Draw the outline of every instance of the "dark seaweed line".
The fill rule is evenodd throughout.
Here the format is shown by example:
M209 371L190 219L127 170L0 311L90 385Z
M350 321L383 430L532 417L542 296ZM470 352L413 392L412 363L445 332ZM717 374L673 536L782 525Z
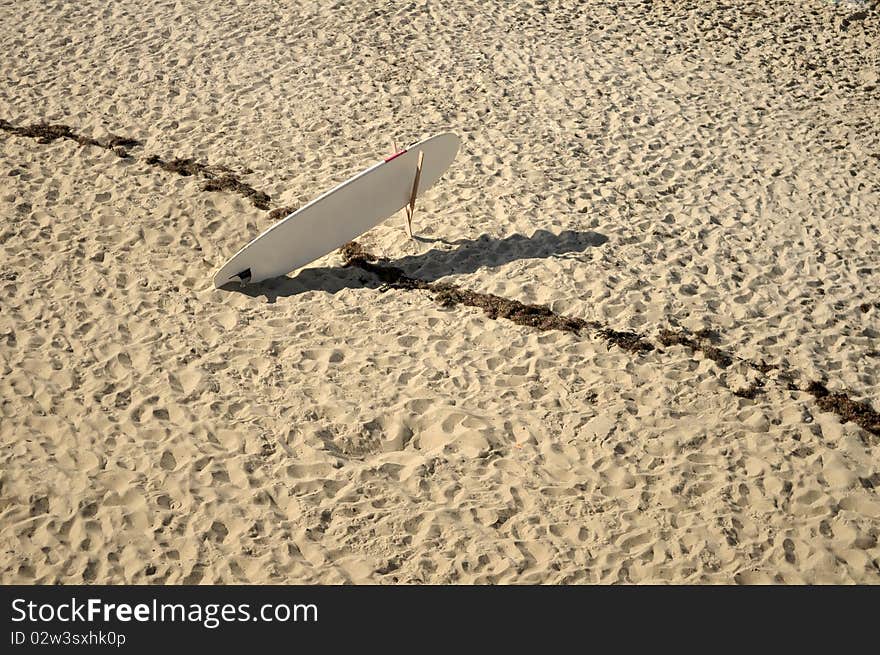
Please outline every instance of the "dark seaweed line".
M146 164L183 176L198 176L203 178L207 181L200 187L204 191L230 191L250 200L254 207L261 210L269 210L270 196L266 193L255 189L251 186L243 182L226 169L201 163L191 158L175 158L166 161L156 155L150 155L145 160Z
M435 300L444 306L451 307L459 304L479 308L491 319L505 318L521 325L541 330L559 330L576 333L588 328L608 342L630 353L645 353L655 349L654 344L638 333L611 329L596 322L557 314L545 306L525 304L498 296L470 291L449 283L432 283L406 276L401 269L377 263L385 260L365 251L354 241L340 249L347 266L356 266L375 275L391 289L433 291ZM785 385L789 390L803 390L812 395L822 411L836 413L844 422L851 421L875 436L880 436L880 415L868 403L852 400L846 393L829 391L824 382L812 381L800 389L795 382L798 376L790 371L778 371L776 379L767 375L778 366L745 359L719 349L709 343L711 335L698 333L692 336L681 330L677 332L664 328L657 339L664 346L681 345L701 353L723 368L730 366L734 360L742 362L756 370L762 377L747 388L734 391L735 396L753 398L760 393L768 380ZM230 191L249 199L256 208L269 211L270 196L242 182L227 169L204 164L190 158L175 158L166 161L155 155L145 157L145 163L182 176L199 176L206 179L202 191ZM85 145L97 146L111 150L121 158L130 158L129 148L142 145L138 140L112 135L103 141L79 134L67 125L42 123L18 127L0 118L0 130L45 144L63 138ZM295 208L284 206L270 211L269 217L277 220L293 212Z
M183 176L198 176L206 180L201 189L205 191L230 191L250 200L253 206L261 210L268 210L271 197L264 192L259 191L239 179L227 169L202 163L190 158L174 158L167 161L156 155L149 155L144 160L146 164ZM19 136L34 139L41 144L47 144L59 139L70 139L82 145L96 146L111 150L121 158L133 158L128 149L142 145L139 140L112 135L108 139L100 140L79 134L68 125L42 123L16 127L4 119L0 119L0 130Z
M16 127L4 119L0 119L0 130L19 136L35 139L39 144L47 144L62 138L72 140L82 145L96 146L111 150L121 158L130 158L129 148L141 145L138 140L112 135L104 140L99 140L79 134L67 125L42 123Z
M639 333L616 331L597 322L558 314L543 305L530 305L494 295L471 291L454 284L430 282L407 276L400 268L381 263L387 260L366 251L356 242L351 242L339 249L346 266L354 266L373 274L388 288L412 291L419 290L434 293L434 300L444 307L463 305L482 309L490 319L505 318L517 324L544 331L557 330L578 334L583 330L590 330L609 343L631 353L640 354L655 350L655 345ZM853 400L845 393L829 391L823 382L811 381L802 389L795 384L799 376L795 372L779 370L779 366L743 358L715 347L710 342L714 335L707 330L690 336L686 331L662 329L657 340L664 347L680 345L699 352L722 368L728 368L735 361L742 362L758 372L760 378L748 388L732 391L738 397L755 398L769 381L791 390L805 391L813 396L822 411L835 413L843 422L851 421L872 435L880 436L880 415L867 403ZM774 378L769 375L774 370L778 372Z

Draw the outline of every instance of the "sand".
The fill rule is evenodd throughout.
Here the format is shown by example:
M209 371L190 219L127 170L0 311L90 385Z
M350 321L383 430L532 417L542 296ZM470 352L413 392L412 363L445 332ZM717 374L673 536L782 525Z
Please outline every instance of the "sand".
M880 10L871 2L424 2L382 6L372 2L0 2L0 118L16 128L48 121L83 137L50 140L0 130L0 376L0 583L875 583L880 581L880 435L834 412L807 388L816 381L865 408L880 409L880 129L877 124ZM403 144L443 130L458 132L464 143L455 164L417 206L411 242L402 213L361 237L358 243L409 278L534 305L583 322L583 330L537 329L446 298L430 288L401 289L333 253L292 275L245 291L215 291L211 276L230 255L274 220L244 188L269 195L268 208L297 207ZM187 176L160 166L177 158L203 166ZM652 347L626 349L609 329ZM114 149L113 135L141 142Z

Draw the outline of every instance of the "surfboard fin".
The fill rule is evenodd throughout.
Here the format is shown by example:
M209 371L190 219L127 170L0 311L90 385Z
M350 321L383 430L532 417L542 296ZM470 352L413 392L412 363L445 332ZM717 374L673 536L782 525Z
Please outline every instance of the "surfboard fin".
M415 175L409 203L406 208L407 224L407 230L409 238L413 239L412 225L412 221L419 184L424 157L424 151L419 150L419 152Z
M248 284L250 281L252 276L250 267L242 271L234 276L238 278L242 284Z

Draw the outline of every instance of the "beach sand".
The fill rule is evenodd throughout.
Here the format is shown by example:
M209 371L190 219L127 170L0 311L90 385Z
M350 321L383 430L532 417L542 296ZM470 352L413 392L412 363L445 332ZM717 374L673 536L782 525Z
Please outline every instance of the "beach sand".
M869 2L473 2L345 3L4 0L0 19L0 228L0 583L875 583L880 581L880 437L806 391L811 381L880 411L880 53L880 10ZM417 204L412 242L400 213L358 240L411 277L532 304L591 323L579 333L536 329L465 306L446 306L430 291L392 289L334 252L297 273L244 291L214 290L211 276L237 249L273 222L265 208L299 206L404 144L447 129L462 136L462 149L449 171ZM267 204L233 190L204 190L207 176L231 176L270 197ZM184 177L151 158L192 158L210 170ZM72 130L52 140L20 130L43 121ZM624 349L601 330L636 333L644 349ZM142 142L113 148L111 134ZM691 340L673 344L664 329Z

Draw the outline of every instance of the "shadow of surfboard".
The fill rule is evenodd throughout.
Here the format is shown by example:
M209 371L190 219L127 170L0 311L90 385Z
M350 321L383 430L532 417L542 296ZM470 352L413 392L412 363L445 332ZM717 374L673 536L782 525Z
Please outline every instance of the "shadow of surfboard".
M454 249L434 248L424 253L404 256L387 263L401 269L409 276L431 282L448 275L458 275L472 273L483 267L494 268L519 260L558 257L575 258L590 248L600 246L608 241L608 237L596 232L566 230L558 234L539 229L530 237L518 234L499 239L484 234L474 239L459 239L455 241L418 239L422 242L441 243ZM241 293L251 297L265 297L271 304L278 299L312 291L335 293L347 288L378 288L383 285L378 279L361 269L340 267L309 267L302 269L293 277L281 276L256 284L243 286L233 283L222 286L223 290Z

